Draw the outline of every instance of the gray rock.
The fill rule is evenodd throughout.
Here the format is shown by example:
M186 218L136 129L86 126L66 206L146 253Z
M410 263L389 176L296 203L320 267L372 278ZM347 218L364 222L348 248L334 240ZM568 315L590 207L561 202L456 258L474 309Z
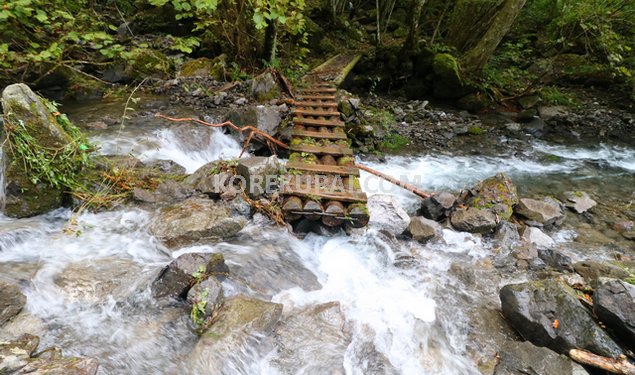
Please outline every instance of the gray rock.
M543 249L550 248L555 246L555 241L541 230L535 227L525 227L522 235L522 239L527 243L534 246L539 249Z
M187 294L187 302L191 305L199 307L202 311L204 319L211 317L221 306L224 300L223 288L220 282L215 277L210 277L192 287Z
M510 177L504 173L500 173L479 182L468 191L468 195L464 202L469 206L480 209L489 209L493 211L505 220L509 220L513 212L512 207L518 203L518 196L517 189Z
M615 334L623 339L625 343L629 343L631 351L635 349L635 286L621 280L611 279L600 279L600 283L593 295L593 300L594 310L599 319L607 325Z
M325 374L344 374L344 357L351 340L350 333L345 331L346 320L338 302L330 302L307 308L303 311L295 312L281 322L276 330L276 339L282 349L274 361L277 366L284 369L284 373ZM330 356L324 356L324 346L329 348ZM317 362L315 358L322 358Z
M271 73L268 72L256 77L252 81L251 90L251 94L254 99L258 101L266 101L277 97L279 92L278 87L276 81Z
M525 109L534 107L541 102L541 100L540 96L536 95L527 95L529 96L524 96L519 98L518 101L521 106Z
M461 209L453 212L450 217L450 222L454 228L458 230L473 233L487 233L493 231L497 226L498 222L496 214L491 211L486 209L469 208L467 209Z
M192 196L194 192L194 190L185 184L172 180L161 181L154 191L138 188L133 189L133 198L137 201L149 203L166 203L182 201Z
M442 229L440 225L435 221L427 219L423 217L412 217L410 223L408 227L408 232L412 235L413 239L419 242L424 243L432 239L437 238L442 238Z
M445 192L441 192L423 200L422 205L420 209L420 213L425 217L429 219L438 221L443 219L447 216L449 212L456 202L456 197L449 193Z
M234 104L241 106L248 104L248 99L244 98L245 97L240 97L234 101Z
M552 375L588 375L588 372L582 367L570 359L565 355L559 355L551 350L544 347L539 347L534 345L528 341L521 342L513 341L508 341L502 345L499 355L499 362L495 369L493 375L508 375L529 374Z
M630 273L619 267L609 263L590 261L582 261L574 264L573 266L575 271L583 277L591 286L596 287L598 279L604 277L608 278L623 279L629 277Z
M2 207L3 213L8 216L20 218L38 215L61 206L62 202L63 189L50 186L42 182L35 184L31 182L23 160L18 159L14 153L9 142L2 142L3 154L1 169L3 167L4 184L2 188L5 192L5 201ZM72 143L72 139L52 117L41 99L26 84L13 84L6 87L2 94L2 106L6 122L11 123L15 122L15 126L20 126L19 123L28 124L29 133L36 141L40 145L48 149L61 149Z
M597 202L592 199L586 192L576 191L574 192L565 192L564 194L566 199L565 206L579 213L583 213L596 206Z
M506 221L502 221L496 229L494 236L495 245L500 248L506 250L510 250L517 246L521 241L520 235L516 224Z
M209 199L194 197L179 203L163 208L150 226L150 231L165 245L169 248L176 248L194 243L219 241L236 235L244 226L247 220L241 216L233 216L230 208L222 204Z
M103 121L92 121L85 124L84 125L85 128L93 130L104 130L108 128L108 125Z
M276 156L267 157L256 156L240 160L235 172L245 178L246 186L246 190L251 197L255 198L272 193L277 186L277 178L280 174L281 166Z
M515 213L525 218L538 223L542 225L549 226L557 225L561 224L565 217L565 213L563 207L557 202L551 199L546 198L542 201L526 198L522 198L515 208Z
M560 354L567 354L569 350L575 348L584 349L603 356L616 357L623 352L620 348L595 322L588 311L578 302L575 291L560 281L554 280L541 280L503 286L500 292L501 305L503 314L510 324L526 339L539 346L546 346ZM553 324L557 320L559 324Z
M535 116L533 116L529 121L522 126L523 130L524 131L534 136L539 136L543 135L544 131L545 125L544 121L539 117Z
M0 374L11 374L21 369L28 364L29 359L36 349L39 344L39 337L28 334L23 334L23 335L10 341L0 342Z
M522 129L522 125L519 123L515 123L515 122L513 123L509 123L505 124L505 127L508 131L513 132L520 132Z
M99 367L99 362L96 358L74 357L66 357L68 358L49 359L51 360L41 359L35 359L30 361L29 364L22 368L21 373L37 375L96 375Z
M536 248L532 246L521 246L516 248L512 251L512 255L517 259L522 260L532 260L538 257L538 252Z
M369 226L380 230L384 230L395 235L398 235L404 232L410 223L410 217L404 209L400 205L392 195L375 194L369 197L367 204L367 207L370 215Z
M240 352L257 352L263 355L274 349L268 338L273 332L281 316L283 305L241 296L236 296L226 301L215 322L201 336L198 342L186 359L184 365L185 369L184 373L201 374L242 373L249 373L247 365L239 355Z
M18 287L12 284L0 282L0 327L6 322L18 314L22 310L26 303L26 297L23 295Z
M538 255L545 263L547 265L559 271L566 271L570 272L574 270L572 261L570 257L564 254L559 251L554 249L538 249Z
M185 298L189 289L196 280L196 276L200 279L204 280L209 276L213 276L221 280L229 273L229 269L225 262L222 254L210 253L188 253L180 256L162 269L152 285L152 293L155 298Z
M569 113L567 107L563 106L541 106L538 108L539 116L546 121L549 121L555 118L561 118L566 117Z
M182 166L175 162L171 160L165 160L156 160L145 164L147 167L158 171L163 173L172 174L186 174L186 169Z

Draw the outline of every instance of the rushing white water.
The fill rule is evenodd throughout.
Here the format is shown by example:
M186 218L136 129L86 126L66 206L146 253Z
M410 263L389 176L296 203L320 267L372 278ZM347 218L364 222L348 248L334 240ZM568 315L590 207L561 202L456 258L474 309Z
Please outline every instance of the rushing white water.
M15 333L21 329L42 336L42 346L59 345L67 355L93 356L101 360L100 374L143 374L182 373L182 365L198 340L188 323L188 311L182 308L156 305L147 289L163 265L184 252L222 252L232 272L223 284L227 295L246 294L284 304L283 321L314 305L338 301L346 323L344 348L316 331L303 342L283 347L275 345L266 352L254 349L262 338L254 337L254 347L243 348L228 359L228 373L282 374L299 372L279 358L311 346L314 351L304 368L319 368L333 358L341 358L339 365L319 373L334 373L343 368L347 374L478 374L468 339L475 332L467 312L475 300L494 301L496 282L483 277L475 282L488 285L490 294L468 291L452 272L457 265L478 271L492 250L488 239L444 229L444 242L423 245L409 241L398 241L371 228L361 234L326 237L312 234L301 240L285 231L255 219L231 242L187 247L170 255L147 230L153 214L137 208L72 217L66 209L35 218L18 220L0 217L0 280L17 283L27 297L26 315L0 335ZM535 152L562 157L558 161L510 156L467 156L427 155L411 157L389 157L386 163L366 163L395 177L406 176L427 191L457 190L498 172L506 172L520 180L554 179L566 181L593 172L602 178L604 165L631 172L635 153L630 149L604 146L598 151L535 144ZM155 129L148 138L130 133L97 137L104 153L131 153L145 160L172 159L191 172L204 163L220 157L235 156L241 149L236 141L216 130L171 129ZM385 184L387 191L398 196L411 211L416 208L414 196ZM362 186L371 194L381 192L378 179L363 173ZM558 243L564 245L576 236L568 230L555 234ZM620 177L633 179L632 173Z

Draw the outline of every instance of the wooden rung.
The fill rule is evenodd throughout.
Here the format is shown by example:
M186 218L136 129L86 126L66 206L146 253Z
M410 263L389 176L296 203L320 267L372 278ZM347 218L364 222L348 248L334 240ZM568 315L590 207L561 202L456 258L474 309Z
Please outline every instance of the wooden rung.
M309 88L297 90L301 93L334 93L338 90L336 88L328 87L315 87L313 88Z
M335 100L335 96L333 95L300 95L301 99L309 101L307 100Z
M337 120L325 120L311 119L298 117L293 120L295 124L311 126L319 126L340 127L344 127L345 123L341 121Z
M314 116L318 117L321 116L328 117L333 116L339 118L341 112L335 111L311 110L303 109L297 109L297 107L294 111L295 115L308 116Z
M347 139L346 134L338 132L328 132L320 131L316 132L303 130L295 130L295 128L292 132L292 136L305 137L309 137L319 139Z
M295 103L296 107L305 107L324 108L337 108L337 103L329 102L305 101L296 101Z
M346 176L360 176L360 170L354 167L342 166L336 166L317 164L313 164L298 162L286 162L286 169L295 169L301 171L311 172L315 173L330 174Z
M300 152L305 152L324 155L324 154L333 155L353 155L353 151L349 147L333 146L327 146L305 145L301 145L293 146L293 145L289 147L291 151Z
M362 192L339 192L316 189L312 187L300 186L298 187L290 185L285 185L283 188L283 194L314 198L318 197L325 200L331 200L347 202L366 202L367 198L366 194Z

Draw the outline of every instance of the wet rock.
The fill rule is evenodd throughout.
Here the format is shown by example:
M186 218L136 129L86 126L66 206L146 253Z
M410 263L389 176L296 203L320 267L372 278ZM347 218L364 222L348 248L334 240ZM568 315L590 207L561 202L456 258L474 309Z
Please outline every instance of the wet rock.
M85 124L84 125L85 128L93 130L103 130L108 128L108 125L103 121L92 121Z
M246 182L246 190L251 197L255 198L273 192L277 185L277 178L280 173L281 166L276 156L267 157L255 156L249 158L241 159L236 169L236 173L245 178Z
M601 279L599 285L596 289L593 295L593 306L595 312L599 319L607 325L615 334L623 339L625 343L630 343L630 350L635 350L635 286L620 280L610 279Z
M346 320L338 302L330 302L310 307L300 312L293 312L279 324L276 330L276 339L281 349L274 363L286 373L327 374L344 374L344 357L351 340L350 333L345 330Z
M610 263L591 261L582 261L574 264L574 270L584 278L589 283L593 286L597 285L597 280L602 277L619 279L623 279L629 277L630 273L623 269Z
M537 137L544 135L545 129L545 123L540 117L534 116L521 126L523 131Z
M424 243L435 238L442 238L442 228L436 221L427 219L423 217L412 217L410 223L408 227L408 231L412 236L413 239L419 242Z
M68 358L48 359L49 360L39 359L32 360L22 369L20 373L25 373L36 375L96 375L99 367L99 361L94 358L72 357L66 357Z
M197 181L194 187L197 191L208 195L212 197L220 196L222 194L226 192L235 190L231 184L233 175L229 173L225 172L221 172L221 173L209 175Z
M125 295L130 285L126 282L127 276L141 273L141 266L137 263L131 260L110 258L105 258L98 260L91 260L90 263L86 262L73 263L67 266L54 280L55 284L61 289L61 294L68 303L95 304L104 300L106 296L111 295L117 299Z
M587 375L588 373L585 369L570 359L565 355L559 355L551 350L544 347L539 347L534 345L528 341L521 342L513 341L508 341L502 345L499 354L499 361L493 374L498 375L534 374L547 375Z
M552 226L561 224L565 217L565 213L562 206L557 202L550 198L546 198L542 201L526 198L522 198L515 208L515 213L527 219L545 226Z
M272 334L281 316L283 305L241 296L237 296L227 300L221 310L215 323L208 328L202 335L185 362L186 373L207 374L216 374L233 372L240 373L249 373L247 365L239 354L247 352L264 354L270 352L273 348L268 336Z
M12 284L0 282L0 326L18 314L22 310L26 303L26 297L23 295L18 287Z
M517 259L520 260L532 260L538 257L538 252L536 248L532 246L521 246L516 248L512 251L512 255Z
M503 173L499 173L478 183L468 191L468 197L464 200L468 206L480 209L491 209L503 219L508 220L511 216L513 211L512 207L518 203L518 196L517 189L509 176Z
M423 200L420 210L421 215L429 219L439 221L445 218L456 202L456 197L449 193L445 192L441 192Z
M62 357L62 352L61 348L54 346L45 349L38 353L33 356L33 357L44 360L50 360L61 359Z
M548 266L558 271L566 271L570 272L574 270L572 261L570 257L555 249L544 248L538 250L538 255L544 262Z
M22 334L24 335L10 341L0 342L0 374L11 374L27 365L29 359L39 344L39 337L28 334Z
M223 288L219 281L215 277L211 277L197 284L190 289L187 294L187 302L191 305L201 307L205 319L211 317L221 306L224 299Z
M187 292L196 280L195 275L200 279L204 279L209 276L213 276L220 280L224 279L229 272L229 267L225 264L224 255L216 253L188 253L180 256L165 267L161 271L152 285L152 293L155 298L162 298L166 297L175 298L185 298Z
M575 291L560 281L554 280L543 280L507 285L502 288L500 292L501 305L503 314L508 321L524 338L539 346L546 346L558 353L567 354L570 349L577 348L584 349L603 356L616 357L622 353L619 347L595 322L588 311L578 302ZM558 324L553 323L557 320Z
M512 249L520 243L521 241L520 235L516 224L506 221L502 221L496 229L494 237L495 245L500 248L506 250Z
M525 227L522 235L522 239L527 243L536 247L536 248L543 249L550 248L555 246L555 241L541 230L539 228L531 227Z
M583 213L596 206L597 202L592 199L586 192L578 191L571 192L565 192L564 194L566 199L565 206L579 213Z
M168 180L160 182L155 191L138 188L133 189L133 198L137 201L149 203L161 203L176 202L184 200L192 196L194 192L194 190L186 185L173 180Z
M204 242L214 242L234 236L246 225L246 218L239 216L233 216L230 208L220 203L204 198L194 197L174 205L163 208L150 227L150 231L166 246L173 249L190 244Z
M454 211L450 217L450 222L454 228L458 230L473 233L487 233L493 231L496 227L498 223L497 217L495 213L486 209L468 208Z
M35 184L31 182L23 160L15 155L9 142L3 142L3 162L0 168L4 169L4 181L5 200L2 210L5 215L20 218L38 215L61 206L63 193L63 189L50 186L42 182ZM38 144L49 149L62 149L73 141L69 136L51 115L41 99L26 84L13 84L6 87L2 94L2 106L5 119L18 123L28 124L29 135L33 137Z
M145 164L148 168L156 170L160 172L168 174L181 175L186 173L186 169L182 166L172 160L158 160Z
M398 235L404 232L410 223L410 217L404 209L400 205L392 195L375 194L368 198L367 207L370 215L369 226L380 230L384 230L395 235Z
M539 116L546 121L549 121L555 118L565 118L569 113L567 107L563 106L541 106L538 108Z
M254 78L251 85L251 94L254 99L258 101L267 101L275 98L279 95L279 90L276 81L271 73L268 72L266 73Z

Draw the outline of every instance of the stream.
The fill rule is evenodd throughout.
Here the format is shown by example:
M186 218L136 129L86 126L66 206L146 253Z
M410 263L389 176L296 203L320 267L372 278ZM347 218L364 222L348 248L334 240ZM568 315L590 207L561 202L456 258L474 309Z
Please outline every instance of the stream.
M525 278L523 272L483 273L507 254L496 253L490 239L444 228L444 243L425 244L395 239L372 228L349 235L343 233L328 237L311 233L300 240L283 228L263 224L265 219L258 216L232 241L186 247L172 254L147 232L155 212L129 207L110 212L73 214L65 208L41 216L17 220L0 216L0 280L18 284L27 298L26 310L0 334L28 332L41 336L40 348L57 344L66 354L99 358L101 374L181 374L197 339L189 320L189 312L179 307L158 305L148 289L160 270L175 257L186 252L223 252L232 274L223 284L226 296L244 294L284 304L283 322L316 305L338 300L343 322L342 335L326 335L320 325L286 324L287 336L303 338L285 346L255 342L253 348L238 348L224 366L224 373L286 374L293 373L318 374L332 373L363 374L480 374L475 360L489 341L488 322L478 323L482 312L498 309L498 287ZM627 205L635 202L635 148L621 145L571 146L535 141L516 147L513 143L506 154L488 154L486 149L457 150L453 153L388 156L384 163L371 158L361 162L396 177L404 177L425 191L458 191L499 172L509 173L523 196L540 196L570 190L585 190L603 204ZM102 154L131 154L145 161L169 159L183 166L189 174L208 161L238 156L242 145L221 130L185 125L171 126L147 116L111 129L91 132L91 139L100 144ZM552 234L560 249L575 259L586 257L609 258L616 248L635 250L635 245L600 225L581 237L574 219ZM360 185L368 193L393 193L411 215L416 211L419 198L363 172ZM465 268L477 277L466 281ZM71 116L85 116L84 112L75 109Z

